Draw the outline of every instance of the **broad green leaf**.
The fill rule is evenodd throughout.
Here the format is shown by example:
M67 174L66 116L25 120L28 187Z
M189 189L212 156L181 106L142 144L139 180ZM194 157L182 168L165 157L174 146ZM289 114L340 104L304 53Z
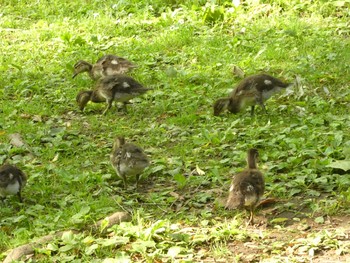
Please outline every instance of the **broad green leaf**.
M13 222L16 223L20 222L27 219L27 216L23 215L19 216L17 216L13 218Z
M117 236L115 236L110 239L102 239L101 241L97 242L103 246L120 245L128 244L127 243L129 242L129 238L127 237Z
M164 226L167 224L167 221L163 220L159 220L154 223L148 228L145 231L145 235L147 239L148 239L152 238L155 233L164 232L165 230Z
M74 216L73 215L71 219L74 223L78 223L82 221L81 219L87 214L89 213L90 209L90 207L86 205L82 207L81 207L80 211L76 214Z
M90 255L94 253L94 251L98 248L98 244L94 244L90 246L85 249L85 253L86 255Z
M350 4L350 2L348 1L333 1L335 2L330 2L335 6L339 7L343 7L347 4Z
M60 253L61 252L66 252L71 250L75 248L74 247L73 245L65 245L59 248Z
M46 247L46 249L53 251L57 251L59 249L57 245L54 243L49 243Z
M133 251L140 253L145 253L148 248L154 248L156 244L154 241L137 241L133 243L132 242L132 247Z
M90 244L96 241L95 238L92 237L92 236L88 236L84 238L83 241L85 244Z
M336 161L332 163L331 163L325 167L335 168L337 169L341 169L345 171L346 171L350 170L350 160L338 160L340 161Z
M283 223L289 220L288 218L275 218L271 220L270 223L275 224Z
M107 219L103 219L101 224L100 227L100 231L102 232L106 229L109 224L109 220Z
M174 175L174 179L177 183L180 188L184 187L186 184L187 180L185 176L182 174L178 173Z
M63 233L61 238L64 243L68 243L72 241L73 241L74 237L74 235L72 231L67 231Z

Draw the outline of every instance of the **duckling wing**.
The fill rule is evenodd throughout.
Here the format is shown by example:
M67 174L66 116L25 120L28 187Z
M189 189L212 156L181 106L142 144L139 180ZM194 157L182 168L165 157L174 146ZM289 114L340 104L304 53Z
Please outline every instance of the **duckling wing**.
M99 65L101 67L102 71L105 76L125 73L131 69L137 67L135 64L124 58L113 55L107 55L102 57L97 61L95 65Z
M245 198L245 206L254 206L260 199L263 194L265 185L262 173L259 171L255 169L251 169L250 171L249 169L247 176L242 181L240 185L240 189Z
M237 208L241 208L245 206L254 206L258 202L260 198L263 194L265 185L264 186L264 181L263 176L261 172L255 169L249 169L235 175L233 178L230 189L229 194L226 205L227 208L232 209Z
M111 163L113 167L119 175L121 174L120 169L121 164L123 160L122 155L123 157L123 152L122 148L118 148L113 152L111 153L110 158Z
M113 60L118 60L120 57L114 55L108 54L109 55L105 55L98 59L95 64L101 64L101 65L105 62L109 62Z
M225 208L230 209L239 209L243 207L244 205L244 197L238 186L232 183L230 187L229 194L226 203Z
M254 187L254 190L260 198L263 194L265 189L265 183L263 174L258 170L256 169L252 170L251 169L251 173L250 177L251 179L251 183Z
M102 79L98 85L100 87L106 90L118 89L123 90L145 89L141 84L132 78L121 74L117 74L112 76L108 76Z
M141 173L143 169L149 165L149 161L147 157L141 148L135 145L130 143L126 143L123 147L120 160L121 166L124 172L129 175Z
M130 160L130 162L135 163L133 164L140 163L149 163L148 158L144 152L141 148L133 144L126 144L125 150L125 154L126 158Z
M236 98L246 97L247 98L251 97L255 97L257 92L257 88L256 90L257 84L256 79L251 77L248 77L242 80L232 92L231 95L231 97Z
M228 198L225 207L228 209L234 209L238 208L239 209L243 207L244 205L244 195L242 191L242 185L245 181L246 173L245 171L242 172L237 174L233 176L232 182L230 186Z
M258 91L264 92L272 90L276 90L276 93L279 89L288 87L290 85L287 83L285 83L278 79L272 76L266 74L262 74L260 75L256 75L255 82L256 80L257 85L256 87Z

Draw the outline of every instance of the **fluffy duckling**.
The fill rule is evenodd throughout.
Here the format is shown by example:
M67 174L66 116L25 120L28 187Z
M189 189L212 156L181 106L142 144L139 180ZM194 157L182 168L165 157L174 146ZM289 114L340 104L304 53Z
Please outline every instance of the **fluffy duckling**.
M73 79L80 73L87 72L92 79L96 80L102 77L118 74L124 74L128 72L137 67L134 63L133 63L124 58L113 55L106 55L97 60L96 64L93 65L83 60L78 61L74 66L74 70Z
M254 105L259 104L264 110L266 114L267 112L264 103L269 98L274 94L281 90L281 89L286 88L292 84L285 83L278 79L269 75L265 74L256 74L248 77L242 80L238 85L232 92L230 96L225 98L221 98L216 101L214 105L214 115L217 116L226 109L233 113L237 113L246 107L251 105L251 115L254 116Z
M247 169L235 175L234 175L229 191L229 195L225 207L228 209L238 209L247 208L250 212L250 218L248 224L254 224L253 217L253 211L262 196L264 192L265 184L263 175L257 168L258 149L252 149L248 150L247 162L248 166Z
M151 88L145 88L138 82L134 79L130 77L125 75L117 74L118 75L108 76L99 80L94 89L95 90L84 91L80 91L77 96L76 99L77 102L81 111L83 111L86 105L89 101L96 102L94 103L106 102L107 106L103 113L103 116L111 108L113 101L122 102L124 110L126 111L126 105L130 99L141 95L147 92Z
M110 161L118 176L122 179L124 184L124 188L126 188L126 177L132 176L136 175L136 189L138 188L138 184L140 177L140 175L146 167L148 167L150 163L148 158L142 149L138 146L134 144L130 143L126 143L124 137L118 137L114 140L112 151L110 155Z
M21 191L22 189L25 185L27 181L27 177L21 170L14 166L13 165L5 164L0 167L0 196L15 195L16 193L19 198L20 202L23 202L21 195Z

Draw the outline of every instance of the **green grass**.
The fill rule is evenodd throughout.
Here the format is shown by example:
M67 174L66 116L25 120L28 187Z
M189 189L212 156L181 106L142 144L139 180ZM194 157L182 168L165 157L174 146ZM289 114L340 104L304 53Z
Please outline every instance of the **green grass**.
M260 167L265 174L266 184L265 196L280 200L276 211L266 216L269 222L285 211L297 211L306 207L305 216L312 218L349 214L350 198L348 172L327 167L332 161L349 159L350 136L349 128L350 35L348 1L246 1L238 7L223 1L205 5L201 0L185 4L180 1L146 1L138 2L115 1L74 3L70 1L31 2L27 1L3 1L0 13L0 52L0 98L1 102L0 125L0 164L6 161L19 165L30 177L23 194L25 205L20 205L13 196L1 204L0 229L0 259L5 258L5 251L54 231L80 228L123 208L133 214L132 222L113 227L108 236L91 236L87 234L68 236L36 251L35 260L42 262L55 262L102 261L107 258L126 258L133 261L152 262L198 262L200 257L209 259L242 258L231 248L233 242L258 241L259 237L243 228L246 213L224 211L221 200L226 196L232 174L244 168L246 151L250 147L257 147L261 154ZM140 66L130 75L153 90L130 105L128 114L115 113L113 108L106 116L101 116L105 104L88 104L84 113L79 112L74 99L78 91L93 88L93 83L86 74L72 79L73 64L80 59L94 62L104 54L115 54L128 58ZM266 103L270 114L265 116L259 106L253 118L248 111L235 115L212 116L212 104L216 99L227 95L239 80L232 75L233 65L239 65L247 75L265 71L292 83L296 75L302 79L303 89L292 88L290 93L277 95ZM144 173L140 192L122 190L120 181L109 163L109 155L114 137L120 134L142 146L152 159L152 165ZM28 146L24 149L11 146L8 135L19 132ZM118 236L127 238L119 242L107 240ZM267 258L275 256L268 251L260 257ZM180 232L181 227L188 227L186 231Z

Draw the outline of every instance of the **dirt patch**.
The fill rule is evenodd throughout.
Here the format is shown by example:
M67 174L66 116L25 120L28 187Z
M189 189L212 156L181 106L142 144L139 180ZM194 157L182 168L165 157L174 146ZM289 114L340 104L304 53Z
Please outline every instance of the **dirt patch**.
M229 244L229 248L239 262L306 262L321 263L350 262L350 216L340 216L338 217L327 217L323 223L316 223L313 218L304 218L298 221L292 219L288 222L288 226L282 226L277 224L269 225L265 223L259 226L251 226L247 228L247 231L258 237L249 242L241 242L235 241Z

